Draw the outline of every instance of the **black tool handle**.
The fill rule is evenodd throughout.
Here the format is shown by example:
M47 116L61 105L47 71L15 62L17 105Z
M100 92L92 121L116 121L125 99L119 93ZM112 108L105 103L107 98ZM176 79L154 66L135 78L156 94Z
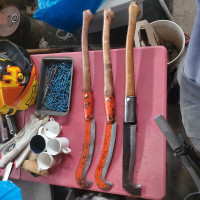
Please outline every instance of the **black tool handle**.
M162 115L160 115L155 118L155 121L166 138L173 151L181 147L182 146L181 143L176 135L168 123ZM184 165L185 166L192 177L199 191L200 191L200 179L198 175L192 165L190 161L186 155L185 155L180 156L180 157Z
M6 122L5 114L4 116L1 112L0 115L0 143L4 143L9 140L8 129L7 131Z
M171 147L173 151L177 149L182 146L181 143L176 135L164 117L165 116L159 115L154 119L156 123L162 132L165 137L167 141Z
M6 115L5 115L7 123L7 124L9 131L9 132L12 137L16 135L18 132L18 131L15 120L14 116Z

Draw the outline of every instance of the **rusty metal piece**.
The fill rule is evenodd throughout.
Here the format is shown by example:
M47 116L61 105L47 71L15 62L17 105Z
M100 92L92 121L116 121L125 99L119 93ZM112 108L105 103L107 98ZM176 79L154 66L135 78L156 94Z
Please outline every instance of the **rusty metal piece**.
M32 55L35 54L42 54L53 53L57 53L69 51L73 51L73 48L71 47L67 47L63 48L51 48L37 49L27 49L27 52Z

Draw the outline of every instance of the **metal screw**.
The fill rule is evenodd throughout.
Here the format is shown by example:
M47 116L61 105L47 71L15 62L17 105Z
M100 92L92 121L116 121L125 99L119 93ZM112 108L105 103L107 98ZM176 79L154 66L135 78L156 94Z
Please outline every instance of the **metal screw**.
M12 23L16 23L19 19L18 15L17 14L13 14L15 15L12 15L11 21Z
M127 98L127 102L131 101L131 98Z
M105 101L109 101L109 99L110 98L106 97Z
M85 98L89 97L88 96L88 94L85 94Z

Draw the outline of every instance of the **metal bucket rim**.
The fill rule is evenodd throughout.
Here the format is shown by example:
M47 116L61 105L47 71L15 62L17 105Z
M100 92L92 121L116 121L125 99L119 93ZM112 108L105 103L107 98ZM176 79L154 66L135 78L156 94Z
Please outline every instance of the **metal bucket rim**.
M172 21L168 20L157 20L155 21L150 23L150 24L154 24L158 22L165 22L170 23L176 26L178 30L182 33L182 37L183 41L182 47L180 53L175 57L177 58L175 58L171 61L167 63L169 65L173 63L178 59L179 59L182 54L183 54L185 47L185 38L184 33L181 27L176 23Z

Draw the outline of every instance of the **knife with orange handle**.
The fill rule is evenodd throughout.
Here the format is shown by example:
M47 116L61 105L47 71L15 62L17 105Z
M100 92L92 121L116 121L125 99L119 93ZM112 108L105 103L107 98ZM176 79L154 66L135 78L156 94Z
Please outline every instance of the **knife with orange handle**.
M88 40L88 32L90 24L94 16L90 10L85 10L83 13L82 39L82 50L83 72L83 88L82 92L83 98L84 113L85 129L85 133L83 146L81 158L78 165L75 176L77 182L80 187L84 189L88 189L92 186L92 182L86 179L86 176L90 166L92 160L95 141L95 120L93 114L93 94L91 86L91 82L90 65L89 61Z
M114 90L113 83L112 68L110 50L110 31L111 23L114 18L114 12L110 9L105 9L104 12L104 17L103 34L102 38L103 44L103 50L104 72L104 98L106 117L106 124L104 136L104 141L100 157L95 173L95 181L98 187L103 190L106 191L110 190L112 187L112 183L106 180L106 175L112 159L112 156L114 149L116 134L116 128L117 122L115 116L115 107Z

